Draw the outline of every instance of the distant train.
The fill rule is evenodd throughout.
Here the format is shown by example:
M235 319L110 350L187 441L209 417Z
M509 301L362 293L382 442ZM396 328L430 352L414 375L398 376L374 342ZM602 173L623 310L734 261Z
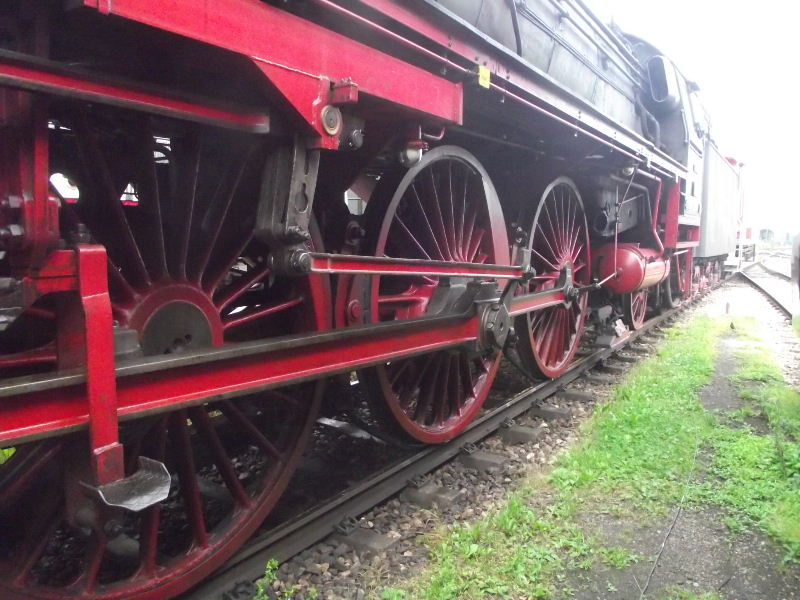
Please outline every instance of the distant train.
M214 0L6 0L0 7L0 125L2 129L0 221L0 422L0 472L0 596L5 599L161 599L174 597L201 580L236 552L269 513L291 478L333 375L350 374L367 393L375 419L391 432L416 442L439 443L452 439L475 418L488 394L504 353L512 352L533 377L554 378L567 372L582 341L608 345L722 277L726 255L735 245L740 166L717 151L695 86L652 44L608 28L579 0L504 2L476 0Z

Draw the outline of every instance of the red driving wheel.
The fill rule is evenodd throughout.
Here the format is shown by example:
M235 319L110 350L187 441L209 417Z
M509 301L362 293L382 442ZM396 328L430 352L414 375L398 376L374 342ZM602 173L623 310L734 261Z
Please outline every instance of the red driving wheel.
M567 177L559 177L546 186L540 197L530 228L528 247L531 251L531 263L536 272L535 276L521 292L543 291L555 288L568 266L572 267L574 285L581 286L590 283L590 251L588 231L582 200L575 184ZM567 306L556 306L533 312L515 319L515 329L519 339L519 355L525 367L534 375L553 379L564 373L571 363L580 343L587 315L588 296L583 292Z
M387 181L375 191L366 212L368 250L379 256L508 265L509 251L502 211L494 188L486 172L474 156L458 147L442 146L430 151L399 180ZM463 348L430 353L381 365L365 372L363 377L370 391L374 412L384 425L418 441L429 443L441 443L453 438L474 418L487 396L499 365L500 354L492 351L478 354ZM387 321L447 313L465 289L468 280L452 277L446 282L434 277L401 277L385 275L373 278L367 289L370 318L373 322Z
M239 341L329 328L330 294L327 277L285 278L273 276L266 265L267 250L252 235L266 152L257 138L198 126L160 121L157 131L151 119L117 110L104 115L97 107L90 118L81 113L52 126L53 168L73 182L79 194L62 199L63 226L106 246L109 262L109 288L116 326L136 332L140 352L153 357ZM28 600L78 598L93 600L161 599L175 596L209 575L235 552L259 526L285 488L308 439L320 401L322 384L310 384L213 402L123 423L120 430L129 474L141 455L163 462L173 477L168 499L137 514L95 506L89 513L69 510L80 481L87 479L77 457L89 456L86 435L80 434L21 445L0 467L0 597ZM2 332L17 355L14 369L38 369L48 361L24 358L46 353L53 341L25 337L27 326L50 332L55 308L44 303ZM321 247L314 228L308 248Z
M648 290L640 290L623 296L623 313L626 324L633 330L638 330L643 326L646 319L649 293Z

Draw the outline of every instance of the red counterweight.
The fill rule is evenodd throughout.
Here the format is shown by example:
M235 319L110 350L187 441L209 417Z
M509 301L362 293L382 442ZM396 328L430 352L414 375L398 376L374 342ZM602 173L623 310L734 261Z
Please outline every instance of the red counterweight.
M626 294L661 283L668 277L670 270L670 262L657 250L646 248L642 248L636 243L622 243L618 244L608 243L598 248L595 252L595 270L599 281L609 280L603 285L614 294ZM617 276L613 277L616 269Z

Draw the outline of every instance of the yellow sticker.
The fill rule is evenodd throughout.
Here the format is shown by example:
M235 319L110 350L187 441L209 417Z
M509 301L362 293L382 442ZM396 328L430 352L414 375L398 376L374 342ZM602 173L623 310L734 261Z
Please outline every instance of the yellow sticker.
M479 75L478 82L480 86L489 89L490 87L490 78L491 74L489 69L485 66L479 65L479 69L478 73Z

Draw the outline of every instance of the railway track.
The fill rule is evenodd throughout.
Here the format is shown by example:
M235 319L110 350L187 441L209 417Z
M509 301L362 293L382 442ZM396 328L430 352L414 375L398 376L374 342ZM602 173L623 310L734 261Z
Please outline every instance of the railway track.
M651 333L672 320L684 309L692 305L694 300L651 319L640 329L617 341L609 347L601 347L578 359L563 376L536 384L516 394L510 399L488 410L474 421L460 436L443 445L427 446L412 454L396 461L331 498L258 535L232 559L202 584L182 596L180 600L221 600L230 597L230 590L239 582L256 580L262 575L267 561L273 559L283 562L332 534L347 520L358 516L402 491L411 481L423 476L452 459L497 430L505 423L520 416L538 403L566 388L569 384L644 335Z
M762 262L757 262L738 272L738 275L756 289L778 310L790 321L797 310L794 306L793 289L790 276L784 273L765 266Z

